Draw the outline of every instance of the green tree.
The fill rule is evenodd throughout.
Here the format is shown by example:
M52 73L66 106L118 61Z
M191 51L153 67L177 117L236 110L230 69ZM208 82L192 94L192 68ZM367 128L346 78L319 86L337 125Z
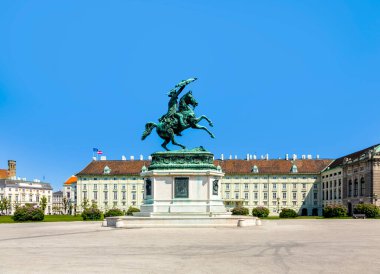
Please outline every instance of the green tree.
M47 204L47 200L46 196L43 196L40 201L40 206L43 212L45 212L45 211Z
M5 210L4 199L6 198L2 197L1 196L0 203L0 210L2 214L3 214Z
M69 202L67 198L65 197L63 197L63 202L64 214L67 214L67 210L69 206Z
M82 203L81 204L81 205L83 209L83 210L88 209L90 204L89 205L89 200L86 198L84 198Z
M8 199L4 197L0 199L0 209L3 214L5 210L5 212L6 216L7 215L9 210L11 209L11 201Z

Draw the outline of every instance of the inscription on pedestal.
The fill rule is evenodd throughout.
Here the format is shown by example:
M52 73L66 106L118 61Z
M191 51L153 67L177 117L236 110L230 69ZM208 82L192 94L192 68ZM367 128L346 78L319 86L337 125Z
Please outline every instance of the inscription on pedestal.
M189 198L189 178L185 177L178 177L180 178L175 178L174 191L174 198Z

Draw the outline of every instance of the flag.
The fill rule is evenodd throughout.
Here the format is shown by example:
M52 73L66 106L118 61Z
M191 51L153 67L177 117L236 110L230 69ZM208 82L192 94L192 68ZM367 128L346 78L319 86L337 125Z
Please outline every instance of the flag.
M100 155L104 153L100 150L98 150L97 153L99 155Z
M93 152L98 152L99 151L98 148L93 148Z

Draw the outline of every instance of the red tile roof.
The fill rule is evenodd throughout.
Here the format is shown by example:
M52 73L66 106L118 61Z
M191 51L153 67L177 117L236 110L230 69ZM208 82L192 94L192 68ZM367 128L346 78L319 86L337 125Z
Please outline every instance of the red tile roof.
M293 163L297 166L298 173L305 174L315 174L319 173L330 164L333 160L329 159L299 160L294 161L277 159L275 160L215 160L213 164L221 166L226 175L231 174L252 174L252 169L255 164L258 168L259 174L290 174ZM81 171L76 176L93 175L104 175L104 169L107 165L111 169L110 176L115 175L123 175L138 176L140 173L143 166L149 167L150 161L130 160L102 160L98 161L92 161Z
M73 175L63 184L66 185L71 185L72 183L76 183L77 181L77 177Z
M0 169L0 179L4 179L8 178L9 175L8 170Z

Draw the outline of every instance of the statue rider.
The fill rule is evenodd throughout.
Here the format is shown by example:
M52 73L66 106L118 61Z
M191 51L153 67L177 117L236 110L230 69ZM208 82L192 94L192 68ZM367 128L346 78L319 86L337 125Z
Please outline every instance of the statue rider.
M182 81L173 89L167 94L170 98L168 105L168 112L162 116L159 120L161 122L165 121L170 124L174 124L178 121L181 128L187 127L183 120L183 116L177 113L178 109L178 98L180 94L189 83L196 80L196 78L192 78L192 79ZM175 135L182 136L180 135L182 134L178 133ZM178 86L180 88L177 90Z

